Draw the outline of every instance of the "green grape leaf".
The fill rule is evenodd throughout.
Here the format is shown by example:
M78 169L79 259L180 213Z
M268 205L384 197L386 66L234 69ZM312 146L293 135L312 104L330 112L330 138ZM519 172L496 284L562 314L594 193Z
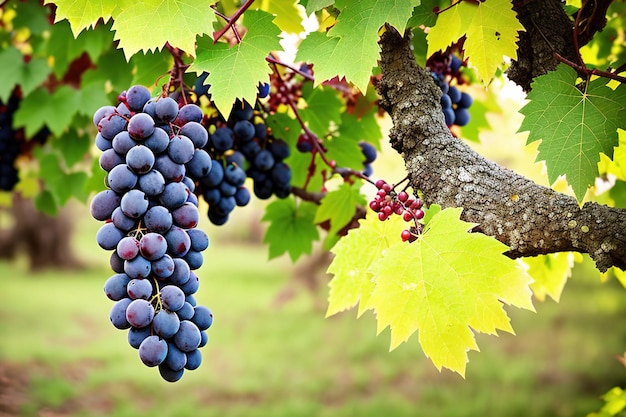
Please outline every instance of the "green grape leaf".
M334 0L308 0L308 1L306 5L306 11L307 15L309 15L315 12L331 5L334 3Z
M306 107L299 110L300 115L311 131L321 137L327 134L331 125L336 125L340 123L343 106L342 101L338 96L337 90L330 88L326 88L320 87L316 88L312 88L309 82L303 88L303 98L306 103Z
M61 86L52 94L48 93L45 88L39 88L24 98L14 116L13 124L15 128L25 127L25 132L27 137L31 137L36 134L45 124L55 136L60 137L73 118L74 114L79 110L80 100L77 98L81 95L78 91L66 86Z
M266 231L263 242L269 245L269 258L272 259L287 252L294 263L302 254L310 254L312 250L312 243L319 238L319 233L313 221L317 207L314 203L302 202L297 206L294 198L286 198L277 200L268 205L262 220L270 223Z
M15 86L19 84L24 95L28 95L47 78L51 71L45 59L34 57L28 63L24 62L22 54L15 48L11 46L0 52L0 62L11 64L0 66L0 78L2 81L0 84L0 100L6 102L9 98Z
M559 302L562 291L567 281L571 276L572 268L574 264L574 255L570 252L560 252L560 253L541 255L533 257L522 258L523 262L529 266L528 273L534 280L530 287L538 300L543 302L546 298L546 295L551 297L554 301Z
M516 14L508 0L489 0L476 4L472 2L460 1L439 14L435 25L429 31L427 36L428 44L428 56L439 50L445 51L448 46L457 41L464 35L467 35L463 47L471 65L475 67L484 84L488 84L503 61L503 56L515 58L517 49L518 31L525 30L517 19Z
M399 241L400 237L398 230L402 230L403 220L398 216L391 216L388 221L381 222L374 213L370 212L366 218L359 221L359 227L348 232L346 236L339 240L331 250L335 255L326 272L334 275L329 284L329 296L326 317L330 316L353 307L359 303L358 317L364 312L375 286L373 274L369 272L370 266L381 257L385 250Z
M467 232L475 225L460 220L461 208L447 208L434 215L426 225L422 234L415 242L392 244L368 270L373 276L375 286L367 307L376 310L379 334L388 325L391 329L391 350L406 341L415 331L419 330L419 340L424 352L439 370L444 366L464 376L468 350L479 350L474 337L474 331L496 335L498 330L514 333L502 304L508 304L534 311L529 286L533 279L521 268L521 264L502 254L509 248L495 239L484 234ZM399 236L400 230L395 232L395 236Z
M55 22L67 19L75 38L78 37L81 31L90 27L94 27L101 17L106 23L113 15L114 10L118 7L119 2L112 0L44 0L44 4L54 4L57 6L55 16Z
M529 102L519 111L525 116L518 132L529 131L528 144L541 139L537 160L545 160L549 180L552 185L560 175L565 175L575 194L578 201L582 201L588 187L593 184L598 173L598 163L600 159L600 152L612 158L614 147L618 146L618 137L617 128L626 128L626 88L622 85L614 90L607 86L606 80L599 78L587 83L581 91L575 86L578 73L567 65L561 64L553 71L535 79L532 90L528 95Z
M14 28L28 28L31 35L40 35L44 32L50 29L49 17L50 9L42 7L39 1L28 1L24 2L6 2L4 6L5 10L12 8L15 10L16 14L12 22Z
M153 87L156 79L160 77L167 78L162 76L167 73L173 66L174 62L171 54L166 52L155 52L153 53L138 53L133 56L130 61L130 64L136 68L133 74L133 79L130 85L143 85L149 88Z
M56 154L50 153L44 154L40 153L38 158L39 164L40 174L39 174L45 185L45 189L49 192L58 206L62 206L66 204L71 197L76 197L80 200L87 200L83 190L87 178L87 174L83 172L76 172L70 173L66 172L61 168L61 164L59 158Z
M327 149L326 156L329 160L335 161L337 166L351 168L357 170L363 170L363 162L365 158L359 145L360 137L338 135L338 136L328 137L324 139L324 147Z
M210 33L213 23L216 19L215 12L210 8L210 4L203 0L140 0L138 1L125 3L121 11L114 18L114 23L112 29L116 32L115 37L128 59L137 52L141 51L160 50L167 42L173 47L181 49L193 56L195 51L196 36Z
M316 86L336 76L344 77L355 85L360 91L365 92L372 72L372 68L376 66L379 55L378 38L378 31L386 22L395 27L399 32L403 32L415 6L420 5L420 0L364 0L356 2L349 2L341 12L335 25L327 34L317 32L309 34L301 44L295 60L309 62L315 64Z
M381 148L380 141L382 137L382 132L379 124L376 118L377 108L373 108L361 117L358 117L351 113L345 112L341 114L341 123L338 128L338 136L343 138L348 137L352 138L358 141L363 141L368 142L373 145L376 149L380 150ZM362 162L363 159L362 154L358 161Z
M90 148L93 143L93 139L92 135L85 132L80 133L75 129L71 128L63 134L62 138L56 138L50 141L54 149L58 150L64 161L67 167L71 167L84 160L85 155L88 153Z
M322 223L326 221L330 221L329 235L334 235L351 221L356 211L357 206L366 206L366 200L360 191L360 182L356 182L354 186L344 182L335 190L329 192L322 198L321 203L314 217L314 223Z
M297 143L300 134L302 130L300 124L297 119L291 117L287 114L282 112L276 112L267 116L266 121L267 127L271 129L273 137L281 139L288 143L291 148L294 149Z
M304 8L298 4L298 0L262 0L260 3L259 8L272 14L276 15L274 22L281 30L287 33L301 33L305 30L302 24L304 16Z
M210 72L205 83L211 84L211 92L213 101L222 114L228 115L236 98L243 99L253 104L257 95L257 87L260 81L266 82L271 71L265 59L270 52L282 49L279 42L280 29L271 21L275 18L271 14L262 11L250 10L244 14L243 24L248 30L240 43L232 47L222 42L216 44L208 37L198 38L197 57L189 70L200 74L204 71Z
M35 196L34 201L35 208L39 211L53 217L57 215L59 207L50 191L46 190L42 190L40 193Z

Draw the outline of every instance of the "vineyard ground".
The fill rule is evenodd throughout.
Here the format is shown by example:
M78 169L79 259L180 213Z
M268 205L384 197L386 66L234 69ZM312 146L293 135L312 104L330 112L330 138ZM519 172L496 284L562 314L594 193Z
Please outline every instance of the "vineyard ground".
M390 354L388 330L376 338L374 317L367 313L357 321L354 310L326 320L318 307L321 301L305 291L277 306L275 297L291 279L287 258L267 262L266 247L227 240L228 229L215 233L200 274L201 284L197 301L213 308L216 317L201 367L175 384L164 383L155 369L142 366L135 350L126 343L126 333L112 328L107 315L112 303L102 294L102 284L110 273L101 250L93 242L94 221L86 221L77 237L77 249L90 267L80 272L53 271L30 274L22 261L0 263L0 416L228 416L465 416L488 415L517 416L582 416L600 406L599 396L613 386L626 384L624 368L615 358L626 346L625 294L614 280L600 285L589 264L578 266L560 302L536 303L538 313L509 309L517 335L478 336L481 352L471 352L465 381L449 371L438 372L420 350L416 336Z

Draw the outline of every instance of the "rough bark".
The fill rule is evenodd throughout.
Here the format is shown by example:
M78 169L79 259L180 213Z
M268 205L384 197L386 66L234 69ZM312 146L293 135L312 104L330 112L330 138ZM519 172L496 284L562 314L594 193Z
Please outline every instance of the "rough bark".
M512 257L529 256L565 251L576 251L589 254L601 272L612 266L626 268L626 211L612 208L594 203L587 203L581 208L575 199L543 186L485 159L451 134L444 121L439 101L440 92L429 74L415 62L408 35L404 37L389 26L381 38L381 57L380 66L383 76L377 87L383 108L390 114L393 124L390 134L391 145L403 156L412 186L423 193L426 204L439 204L443 207L463 207L462 219L479 224L474 230L494 237L510 247L508 255Z

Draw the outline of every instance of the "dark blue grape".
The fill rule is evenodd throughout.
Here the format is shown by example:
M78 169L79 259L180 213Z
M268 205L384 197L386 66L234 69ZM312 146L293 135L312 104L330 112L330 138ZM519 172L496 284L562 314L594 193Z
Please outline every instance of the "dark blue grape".
M178 330L180 325L180 321L177 314L174 312L166 310L159 310L154 317L152 326L155 333L160 336L164 338L169 338L175 335Z
M150 171L154 165L155 159L154 154L151 149L143 145L136 145L135 147L131 148L128 152L126 156L126 161L131 170L137 174L144 174Z
M245 142L253 139L255 135L255 127L250 121L246 120L240 120L235 123L233 127L233 131L235 135L240 141Z
M145 105L151 98L151 94L149 90L145 87L140 85L134 85L128 89L125 95L127 104L133 111L137 112L142 110Z
M108 278L104 285L104 292L108 298L114 301L118 301L124 298L128 298L127 289L127 284L131 281L129 277L124 273L116 273Z
M175 100L170 97L162 97L156 101L155 112L156 116L163 122L171 122L175 120L178 114L179 109L178 104Z
M138 256L133 259L124 261L124 272L132 279L143 279L148 278L151 272L152 265L150 261L146 259L141 256Z
M135 219L140 217L147 211L149 202L147 197L143 191L136 189L132 189L125 193L122 198L120 204L121 209L124 214L129 217Z
M248 102L244 101L243 102L239 99L236 99L231 111L229 118L233 118L235 120L250 120L253 115L253 108Z
M197 348L190 352L187 352L186 357L187 355L187 362L185 366L185 369L191 370L195 370L196 369L201 365L202 359L202 355L199 349L198 350Z
M458 104L461 99L461 92L457 87L453 86L451 86L448 92L448 94L453 104Z
M180 134L185 136L189 138L193 143L196 148L203 148L207 144L208 140L208 133L204 126L198 122L192 121L185 124L180 130Z
M139 175L138 183L139 189L145 193L148 197L154 197L160 195L164 190L166 185L164 176L158 171L153 169L148 172L140 176Z
M122 298L113 305L110 311L110 320L114 327L118 329L127 329L132 327L126 318L126 312L127 308L133 300L129 298Z
M209 154L203 149L196 149L192 159L186 164L187 173L194 178L199 179L207 175L210 171L212 167L211 158Z
M184 164L190 161L193 157L195 149L193 142L185 136L181 135L175 135L170 141L167 151L168 154L173 161L179 164Z
M465 108L457 108L455 111L455 124L462 127L468 124L470 120L470 115L469 111Z
M174 122L177 126L183 126L190 122L200 123L203 119L203 115L202 111L198 105L190 103L184 105L179 109L178 114Z
M254 158L253 165L262 171L268 171L274 166L275 160L272 154L269 150L261 150Z
M161 128L155 128L153 133L144 140L143 144L152 150L155 155L157 155L166 150L169 144L169 137L166 131Z
M172 215L170 211L165 207L159 205L155 205L146 211L143 220L144 220L144 224L148 231L162 234L168 231L171 227L173 223Z
M230 128L224 127L219 127L211 136L211 143L214 149L219 152L223 152L228 150L232 148L234 144L234 137L233 132Z
M138 328L130 327L128 334L128 342L131 347L138 349L143 341L144 340L151 335L151 326L147 326L142 328Z
M262 99L262 98L266 98L269 94L270 90L270 84L266 82L264 83L259 83L258 88L257 86L258 92L258 97Z
M146 338L139 347L139 357L146 366L152 367L160 365L164 361L167 354L167 345L166 341L155 335Z
M174 336L174 342L179 349L184 352L190 352L198 348L201 340L200 332L197 326L192 322L188 320L182 320L180 323L180 327L178 331Z
M120 164L115 167L107 174L106 179L106 183L109 188L114 191L118 193L123 193L130 190L135 187L138 180L137 175L131 170L127 164Z
M465 92L461 92L461 97L458 103L458 107L461 108L468 108L472 105L473 101L473 100L472 96Z
M113 212L119 205L121 201L121 196L117 193L111 190L103 190L96 194L91 201L90 206L90 212L93 218L101 221L108 220L111 216Z
M358 143L365 158L365 159L364 163L369 164L370 164L376 160L377 154L376 148L371 144L367 142L363 141L362 141Z
M112 250L116 248L119 242L125 235L123 231L119 229L112 223L106 223L100 227L96 234L96 240L99 246L103 249L108 250Z

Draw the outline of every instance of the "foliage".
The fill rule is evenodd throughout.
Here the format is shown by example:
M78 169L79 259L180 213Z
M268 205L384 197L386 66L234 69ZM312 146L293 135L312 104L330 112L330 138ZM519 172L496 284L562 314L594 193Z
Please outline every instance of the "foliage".
M149 0L138 2L46 0L46 6L35 0L8 1L0 13L0 77L0 101L17 94L22 102L13 119L12 129L22 129L27 141L45 127L51 134L45 143L33 143L17 162L21 179L14 190L34 199L40 210L53 214L73 197L85 202L105 185L90 142L95 133L91 117L98 107L115 103L117 95L131 84L146 84L155 95L167 95L177 88L226 120L236 98L256 105L257 115L265 117L274 137L290 144L293 194L269 203L262 220L268 223L265 239L271 259L287 253L294 262L322 237L335 254L328 310L329 316L359 303L359 314L368 309L376 310L379 330L391 326L392 349L418 330L422 347L438 368L447 367L464 375L468 349L477 349L471 330L495 334L497 329L512 331L501 302L531 309L529 285L539 300L548 295L558 301L572 264L569 253L530 261L529 275L503 254L507 248L485 235L467 233L472 226L459 220L461 208L429 212L423 232L413 244L400 242L396 221L379 222L365 211L372 180L364 172L361 141L381 149L380 111L373 86L378 79L379 34L386 29L413 30L415 54L421 62L437 52L462 59L464 78L492 86L506 68L505 59L516 59L518 36L523 28L509 2L502 0L444 2L440 1L328 0L219 2L212 6L203 1ZM522 113L525 117L519 131L528 131L528 143L540 140L538 159L545 161L550 184L564 175L579 202L594 198L596 178L615 176L623 182L623 137L626 95L619 72L610 68L624 68L625 49L615 34L623 32L626 5L617 3L608 10L607 34L601 32L581 49L581 64L565 65L536 79ZM210 101L195 96L192 86L203 73L209 73ZM487 118L475 118L467 136L477 136ZM260 97L258 87L270 82L270 98ZM492 103L497 90L489 91L484 103ZM280 38L296 39L288 49ZM304 144L311 147L308 152L295 151ZM318 28L303 32L314 21ZM463 139L463 128L453 132ZM360 228L348 232L360 219ZM621 201L612 194L613 205Z

